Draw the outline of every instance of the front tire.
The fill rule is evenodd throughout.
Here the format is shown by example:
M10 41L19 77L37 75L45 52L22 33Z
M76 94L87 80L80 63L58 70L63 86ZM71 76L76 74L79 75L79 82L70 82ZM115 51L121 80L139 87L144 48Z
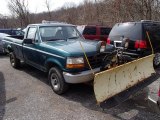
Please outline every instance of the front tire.
M10 62L12 67L15 68L19 68L20 66L20 61L17 57L16 59L16 55L12 52L10 54Z
M48 79L52 88L55 93L60 95L61 94L62 94L67 91L68 87L68 85L65 81L62 74L62 70L61 72L57 67L53 67L49 70Z

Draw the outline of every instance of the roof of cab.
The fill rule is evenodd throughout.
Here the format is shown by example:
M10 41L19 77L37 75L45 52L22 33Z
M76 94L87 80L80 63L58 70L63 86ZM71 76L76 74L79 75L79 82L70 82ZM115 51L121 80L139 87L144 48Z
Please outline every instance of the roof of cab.
M29 26L75 26L75 25L64 23L60 23L56 22L58 23L45 23L33 24L29 24Z

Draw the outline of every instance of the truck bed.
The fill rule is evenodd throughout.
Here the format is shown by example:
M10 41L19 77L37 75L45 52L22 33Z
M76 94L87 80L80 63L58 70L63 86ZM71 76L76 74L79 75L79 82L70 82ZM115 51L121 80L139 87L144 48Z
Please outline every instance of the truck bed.
M17 42L21 41L22 43L24 36L8 36L3 39L7 41Z
M8 36L4 38L3 41L3 45L4 49L8 54L9 52L9 47L13 46L12 47L19 45L17 46L22 46L22 44L24 36Z
M13 38L20 39L18 40L23 40L24 38L24 36L17 36L13 35L15 36L11 35L13 36L8 36L8 37Z

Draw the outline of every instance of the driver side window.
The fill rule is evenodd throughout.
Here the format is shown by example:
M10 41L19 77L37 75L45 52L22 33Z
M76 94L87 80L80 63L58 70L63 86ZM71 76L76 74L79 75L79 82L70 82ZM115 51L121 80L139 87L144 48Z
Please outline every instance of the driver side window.
M36 27L30 27L28 31L27 38L28 39L33 39L34 40L36 32Z

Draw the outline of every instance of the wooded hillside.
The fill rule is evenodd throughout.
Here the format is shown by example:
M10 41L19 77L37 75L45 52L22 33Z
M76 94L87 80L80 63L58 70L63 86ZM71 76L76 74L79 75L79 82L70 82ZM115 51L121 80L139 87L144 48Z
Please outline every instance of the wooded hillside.
M78 6L74 6L73 4L68 4L67 6L55 11L50 10L51 6L50 5L49 0L46 0L46 7L48 11L48 12L39 13L39 14L30 13L28 8L29 0L27 3L22 0L10 0L8 3L8 7L11 12L12 16L7 17L2 15L0 17L0 28L11 28L24 27L31 23L39 23L43 20L46 20L61 21L73 24L99 24L104 25L111 26L118 22L132 21L147 20L152 20L159 21L160 19L160 0L85 0L84 3Z

